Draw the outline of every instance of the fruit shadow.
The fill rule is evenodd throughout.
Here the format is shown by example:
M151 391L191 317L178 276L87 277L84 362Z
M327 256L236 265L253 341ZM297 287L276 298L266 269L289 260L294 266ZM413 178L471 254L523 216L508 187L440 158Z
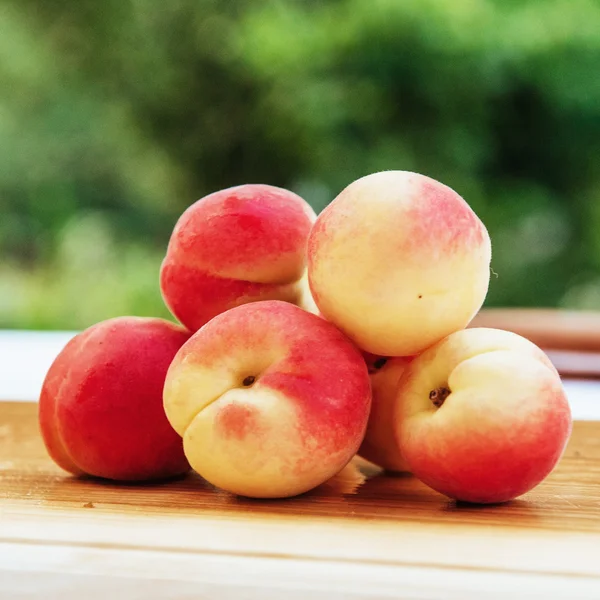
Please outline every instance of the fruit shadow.
M40 504L48 506L80 506L84 508L118 508L126 512L131 511L139 512L145 509L165 509L184 510L190 507L193 498L205 496L210 492L210 486L193 472L147 481L118 481L86 475L62 475L48 478L36 484L28 495L33 500Z
M358 518L421 522L434 521L514 525L538 525L540 508L535 502L519 499L507 503L482 505L453 501L427 487L411 474L385 472L374 466L355 460L330 480L303 494L289 498L265 499L242 497L216 488L192 471L186 474L147 482L117 482L90 476L49 476L44 483L31 490L30 500L45 505L79 507L83 509L102 509L127 513L159 513L202 514L210 511L299 516L306 515L334 518Z
M388 518L397 519L399 515L407 514L405 509L408 505L421 506L424 500L436 496L440 505L444 498L423 485L410 474L400 473L389 473L361 459L354 459L346 468L329 480L311 490L296 496L280 499L260 499L243 497L221 492L224 496L224 502L237 509L284 514L309 514L315 516L365 518Z

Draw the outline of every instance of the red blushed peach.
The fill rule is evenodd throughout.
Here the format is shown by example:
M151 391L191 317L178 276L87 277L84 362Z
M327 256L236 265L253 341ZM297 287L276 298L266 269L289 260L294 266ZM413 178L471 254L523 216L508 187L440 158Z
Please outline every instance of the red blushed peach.
M309 283L313 298L321 314L340 328L364 351L383 356L414 356L454 331L464 328L481 307L487 293L490 275L491 243L486 228L464 199L453 190L439 182L420 174L400 171L389 171L369 175L352 182L320 214L310 234L308 244L308 267Z
M408 466L402 456L396 440L394 422L398 388L400 379L411 359L406 357L388 358L372 355L364 354L370 376L372 391L372 404L365 437L358 452L360 456L390 472L408 472Z
M534 488L551 472L561 456L571 433L572 419L569 405L560 378L552 364L542 350L521 336L506 331L484 328L473 328L454 333L416 357L407 367L400 380L397 395L395 425L398 445L411 471L430 487L454 499L477 503L496 503L511 500Z
M306 244L308 235L316 216L309 204L291 191L267 185L247 184L212 193L196 202L185 211L176 224L161 268L160 281L163 298L174 316L190 330L195 331L215 316L228 309L248 302L275 299L297 304L304 302L306 297L301 280L306 270Z
M188 340L190 333L180 326L158 318L120 317L96 324L71 339L53 362L43 384L39 401L39 420L42 436L50 457L63 469L73 474L86 474L108 479L129 481L159 479L182 474L189 470L180 437L170 425L164 412L162 394L167 369L178 350Z
M370 408L371 394L367 367L360 353L337 328L323 319L291 304L279 301L264 301L239 306L217 316L196 332L177 354L169 370L165 383L164 402L166 413L173 427L183 437L185 453L192 467L211 484L235 494L253 497L286 497L301 494L324 482L343 469L356 453L364 435Z

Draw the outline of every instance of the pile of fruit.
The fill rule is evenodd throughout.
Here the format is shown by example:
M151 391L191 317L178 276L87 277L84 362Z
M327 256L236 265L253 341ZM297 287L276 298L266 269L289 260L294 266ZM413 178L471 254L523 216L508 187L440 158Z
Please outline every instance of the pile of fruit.
M426 176L399 170L366 175L347 186L317 217L309 204L293 192L268 185L249 184L218 191L192 204L177 221L160 270L162 297L180 325L156 318L122 317L100 322L74 337L57 357L45 378L38 407L43 440L52 459L67 472L124 481L163 479L193 470L214 486L241 496L279 498L305 493L335 476L357 455L389 471L406 471L450 498L479 503L503 502L522 495L541 482L557 464L571 433L572 417L559 374L543 351L527 339L507 331L469 326L485 300L490 280L491 244L487 229L465 200L448 186Z

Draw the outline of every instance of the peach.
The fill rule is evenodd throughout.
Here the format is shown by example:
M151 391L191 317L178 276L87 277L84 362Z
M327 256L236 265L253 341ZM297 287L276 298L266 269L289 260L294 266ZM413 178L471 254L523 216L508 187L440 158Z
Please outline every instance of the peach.
M454 331L464 328L478 311L486 297L490 277L491 243L485 226L464 199L446 185L420 174L402 171L386 171L365 176L348 185L319 215L308 239L308 266L309 284L315 302L323 316L335 324L364 351L383 356L413 356Z
M113 480L135 481L166 478L187 472L190 468L183 451L182 440L169 424L162 403L164 380L171 360L191 334L180 326L158 318L120 317L95 324L70 340L53 362L44 380L39 401L39 422L44 443L50 456L62 469L77 475L85 474Z
M317 306L312 296L308 280L308 272L306 269L305 272L299 283L300 285L300 297L298 301L293 303L311 313L322 317Z
M394 425L395 407L400 379L411 359L406 357L389 358L365 354L372 388L372 404L365 437L358 452L360 456L390 472L408 472L408 466L402 456L396 438Z
M514 333L487 328L472 328L453 333L414 359L407 367L400 380L396 405L395 430L400 450L411 471L427 485L453 499L477 503L495 503L508 501L529 491L546 478L559 460L571 433L572 419L569 405L559 375L544 352L531 342Z
M213 317L232 307L259 300L278 299L298 304L306 297L300 281L306 271L306 245L308 235L316 216L309 204L293 192L273 186L257 184L246 184L215 192L195 202L180 216L170 239L166 255L161 266L160 281L163 299L174 316L191 331L196 331Z
M312 489L341 471L354 456L363 438L370 409L371 393L367 367L359 351L336 327L323 319L289 303L273 300L246 304L229 310L215 317L193 335L177 354L166 377L164 396L165 411L173 427L183 437L185 453L192 467L211 484L237 495L270 498L295 496Z

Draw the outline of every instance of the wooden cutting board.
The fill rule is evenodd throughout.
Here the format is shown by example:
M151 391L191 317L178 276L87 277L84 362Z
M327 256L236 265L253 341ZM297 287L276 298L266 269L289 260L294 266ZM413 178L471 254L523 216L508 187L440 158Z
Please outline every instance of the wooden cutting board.
M0 403L0 598L11 598L125 598L264 599L347 598L600 598L600 422L577 422L565 455L555 472L535 490L508 505L482 507L459 505L430 490L412 477L387 476L362 462L313 492L294 499L275 501L249 501L213 489L196 476L150 485L120 485L97 480L76 479L65 474L48 459L38 434L35 403Z

